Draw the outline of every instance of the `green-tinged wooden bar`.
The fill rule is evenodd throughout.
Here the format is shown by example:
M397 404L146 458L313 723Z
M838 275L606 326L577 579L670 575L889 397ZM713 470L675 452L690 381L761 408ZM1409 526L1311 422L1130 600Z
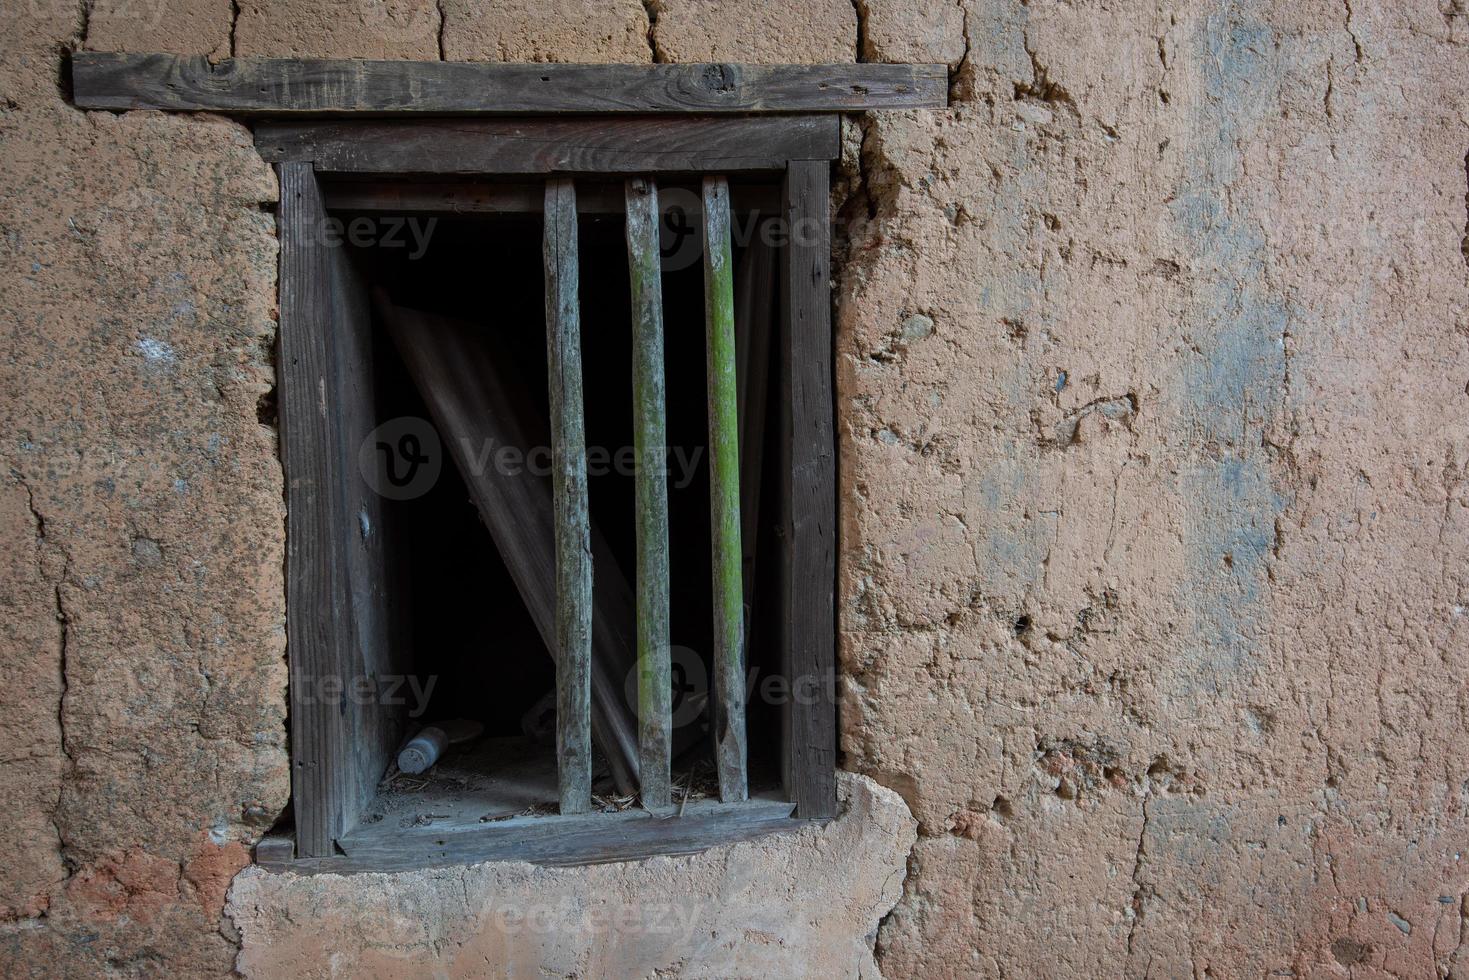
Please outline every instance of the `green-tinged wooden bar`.
M593 585L583 400L578 290L579 286L576 191L571 179L552 179L545 186L543 254L553 471L556 585L555 633L559 650L556 675L558 774L560 813L584 813L591 809L591 669Z
M636 568L639 761L642 804L652 811L671 807L671 676L669 634L670 603L666 469L666 436L663 328L657 187L651 179L631 178L625 183L626 227L631 285L633 337L634 439L636 459Z
M723 177L703 178L704 252L707 382L710 464L710 499L714 637L713 660L714 689L713 720L716 760L722 801L733 803L748 797L744 669L744 624L741 535L738 391L736 369L733 270L728 181Z

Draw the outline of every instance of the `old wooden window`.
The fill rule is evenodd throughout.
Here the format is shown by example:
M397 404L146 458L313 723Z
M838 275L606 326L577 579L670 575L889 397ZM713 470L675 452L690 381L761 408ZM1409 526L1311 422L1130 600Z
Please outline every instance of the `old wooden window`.
M288 512L287 596L294 838L262 841L259 862L301 869L388 869L502 857L560 864L682 852L835 814L834 600L836 492L829 281L828 179L839 143L838 111L944 104L943 66L599 66L239 60L215 65L171 56L78 53L72 85L78 107L224 111L249 116L408 116L412 118L259 123L256 147L280 172L280 417ZM432 675L453 687L431 710L503 724L545 687L554 688L555 749L493 737L441 764L455 786L415 785L416 805L395 809L381 784L412 720L404 685ZM678 440L700 440L706 455L695 511L671 496L659 456ZM394 492L430 455L401 422L428 415L442 447L437 497ZM712 681L680 702L670 629L681 617L701 636L693 661ZM621 485L590 472L590 449L618 439L619 417L636 463ZM717 791L692 803L672 761L702 749L716 760ZM386 246L413 220L442 222L429 260L415 267ZM687 218L695 262L669 264L667 225L675 211ZM542 474L485 460L497 449L546 450ZM443 635L456 628L460 653L424 668ZM605 766L606 795L643 806L598 805L593 762ZM755 665L782 684L750 684Z
M828 279L828 167L839 146L834 116L730 120L368 123L260 126L256 142L281 170L281 423L288 488L288 588L296 858L373 867L504 854L565 861L680 850L834 814L833 602L835 498ZM425 670L426 631L403 611L411 578L475 563L472 556L437 550L430 568L404 554L403 533L461 541L476 528L401 519L417 501L395 501L363 473L363 447L380 439L414 387L452 469L474 503L507 575L481 580L488 594L421 611L439 622L481 616L502 623L528 609L534 630L476 631L468 649L488 662ZM517 747L514 736L480 740L480 758L414 784L407 809L381 781L404 735L408 694L435 680L467 716L477 698L516 719L536 701L533 676L517 709L503 697L541 639L560 663L540 679L557 686L557 753ZM632 439L592 440L608 459L634 449L628 488L606 488L620 508L591 507L586 433L617 413L620 396ZM437 223L438 241L418 263L367 254L391 235L389 216ZM718 800L685 801L693 774L670 765L678 751L695 756L714 750ZM674 661L669 623L692 588L712 598L697 641L686 632ZM687 500L670 502L676 464L706 453L695 524ZM546 445L551 479L483 457L509 446L525 456ZM752 739L745 735L747 678L758 710L774 678L783 681ZM706 710L680 702L674 684L702 671L709 680ZM598 797L640 801L625 810L593 805L592 741L608 775ZM528 282L538 316L506 297L509 281ZM757 609L750 662L763 668L750 678L743 644L747 608ZM495 819L514 809L559 802L559 813ZM749 741L772 751L751 782ZM761 522L778 561L757 564ZM769 396L749 394L740 413L739 386L770 383ZM681 457L654 461L677 429Z

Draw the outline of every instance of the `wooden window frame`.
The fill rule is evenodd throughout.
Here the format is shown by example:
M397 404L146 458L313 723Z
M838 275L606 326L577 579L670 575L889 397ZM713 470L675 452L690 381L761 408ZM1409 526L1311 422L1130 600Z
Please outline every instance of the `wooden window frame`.
M353 449L374 425L364 371L366 346L348 322L367 317L349 263L310 232L326 217L331 188L334 180L482 178L497 180L635 175L674 180L708 174L762 175L779 180L787 237L782 250L778 440L781 661L792 690L782 709L781 765L784 793L794 810L773 821L767 808L754 821L767 831L836 814L835 563L837 516L830 290L829 169L839 150L839 119L833 115L776 117L584 118L265 124L256 128L257 149L279 168L281 264L280 359L282 458L287 480L287 621L291 684L292 790L297 832L293 865L342 866L334 842L351 828L395 750L402 727L379 705L321 698L323 679L373 677L383 666L392 626L377 617L389 592L389 561L382 538L357 534L353 514L378 527L376 502L356 473ZM648 834L633 849L655 853L689 846L688 834L669 836ZM732 833L747 836L751 823L705 826L705 847Z
M333 853L335 844L367 799L399 736L392 713L317 689L323 677L367 677L389 660L399 626L391 602L392 537L372 534L379 504L360 484L351 455L371 417L371 344L344 324L368 319L364 289L340 250L325 247L312 225L326 217L328 189L339 198L383 202L396 193L402 210L435 210L448 197L472 211L526 210L548 178L778 174L786 227L814 233L789 236L783 252L779 393L781 642L787 678L816 679L815 697L789 697L782 723L782 778L796 815L738 803L746 816L734 823L648 820L616 827L620 849L585 841L574 862L686 851L836 815L835 618L836 465L829 282L828 170L839 149L839 112L946 107L949 75L946 65L522 64L296 59L208 59L160 53L76 52L71 59L72 101L79 109L205 111L263 120L351 120L259 124L256 147L280 169L280 360L282 454L287 478L287 585L293 789L298 839L268 838L257 847L257 862L303 870L392 870L431 863L390 849L355 863ZM566 864L569 853L550 822L528 837L433 855L440 863L503 858ZM478 176L497 181L487 194L422 184ZM406 177L421 182L373 188L371 179ZM514 174L530 181L518 188L498 182ZM353 766L335 765L352 753L361 756ZM359 182L325 187L339 177Z

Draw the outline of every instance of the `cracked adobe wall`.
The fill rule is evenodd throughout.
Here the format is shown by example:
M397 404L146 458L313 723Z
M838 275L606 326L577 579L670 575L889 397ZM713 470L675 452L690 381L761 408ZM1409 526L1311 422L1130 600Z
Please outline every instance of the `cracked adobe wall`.
M921 823L906 894L878 941L889 974L1202 975L1431 975L1464 970L1465 720L1469 324L1466 320L1466 19L1459 5L1034 4L967 6L968 50L948 116L879 116L865 128L866 200L848 206L856 221L840 286L843 482L859 503L845 511L843 585L846 762L902 791Z
M838 195L837 369L843 499L841 603L844 764L902 793L920 825L901 899L875 939L887 975L1463 975L1469 775L1465 770L1469 272L1469 17L1453 2L910 3L730 4L675 0L607 4L272 0L12 4L0 12L0 224L3 228L5 580L0 960L7 974L225 973L239 952L223 889L285 799L280 473L268 424L275 274L271 179L239 125L215 119L75 112L65 104L60 53L69 46L223 54L570 60L933 60L954 67L951 111L873 116L852 127Z

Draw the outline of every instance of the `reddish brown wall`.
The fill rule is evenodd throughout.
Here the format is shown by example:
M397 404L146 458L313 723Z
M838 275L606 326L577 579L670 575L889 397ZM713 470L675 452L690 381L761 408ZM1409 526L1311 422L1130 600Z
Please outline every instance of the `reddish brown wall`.
M5 973L224 973L237 952L223 889L286 799L281 480L272 431L256 414L271 385L275 290L272 181L241 126L219 119L75 112L66 104L61 52L76 47L224 54L571 60L944 61L954 66L953 109L854 120L838 188L837 322L842 504L841 618L845 765L902 793L920 824L901 900L875 940L888 975L1463 975L1469 779L1465 761L1469 462L1468 18L1459 2L905 3L725 4L701 0L479 4L461 0L96 0L86 6L43 0L0 7L0 183L4 562L0 710L0 958Z

